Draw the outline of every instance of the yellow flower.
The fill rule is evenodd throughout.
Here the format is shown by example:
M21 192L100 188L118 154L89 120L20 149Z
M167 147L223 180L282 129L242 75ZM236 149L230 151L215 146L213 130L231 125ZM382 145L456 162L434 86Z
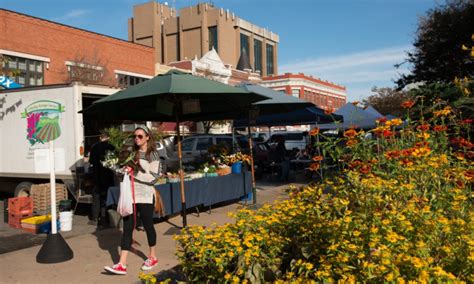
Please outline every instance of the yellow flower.
M226 273L224 277L227 281L228 280L230 279L232 275L228 273Z

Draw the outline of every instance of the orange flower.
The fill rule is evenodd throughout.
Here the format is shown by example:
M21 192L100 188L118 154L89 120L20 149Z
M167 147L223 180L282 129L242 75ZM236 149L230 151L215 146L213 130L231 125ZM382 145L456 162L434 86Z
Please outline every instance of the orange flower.
M448 106L443 109L438 111L434 111L433 114L436 116L446 116L452 112L452 111L451 107Z
M387 118L386 117L382 117L378 119L377 118L376 123L381 124L385 123L386 121L387 123Z
M470 151L466 152L466 157L469 159L473 159L474 157L474 152L473 151Z
M397 150L395 151L388 151L384 154L386 158L391 159L400 157L401 153L401 152Z
M474 175L474 170L468 170L464 172L464 176L470 181L473 179Z
M412 166L413 164L413 162L409 159L405 158L401 160L400 159L399 163L404 166Z
M361 166L359 170L361 173L366 174L370 173L371 171L371 165L365 164Z
M380 126L376 128L372 131L376 134L377 137L381 137L382 136L384 131L388 129L388 127L384 126Z
M313 128L309 133L310 136L315 136L319 134L320 130L319 128Z
M455 183L457 187L462 189L463 187L464 189L465 185L463 181L461 180L457 180Z
M447 126L441 125L435 125L433 128L434 131L438 132L442 132L447 130Z
M403 108L408 109L412 108L414 106L415 102L416 101L410 100L408 100L404 102L401 105Z
M345 136L343 137L346 137L350 139L355 138L353 137L357 136L357 131L353 130L355 129L350 129L346 131L345 131L343 135Z
M346 146L350 147L355 145L359 142L355 139L350 139L346 142Z
M348 166L350 170L351 168L351 170L356 168L362 165L362 162L359 160L354 160L356 161L352 161Z
M309 170L312 171L316 171L320 168L320 164L318 163L312 163L311 165L310 163Z
M392 131L388 130L384 130L383 132L383 136L386 137L390 137L394 136L394 133Z
M324 113L329 115L330 114L331 114L336 110L332 107L330 107L324 111Z
M421 141L414 144L415 148L424 147L428 147L428 142L424 141Z
M412 148L407 148L409 149L405 149L401 150L401 155L405 157L407 157L411 156L412 152L413 154L414 149Z
M421 131L428 131L430 129L430 125L428 124L423 124L418 126L415 128Z
M315 156L311 159L316 162L324 160L323 159L323 157L321 156Z
M417 157L427 156L431 153L431 149L427 147L423 147L415 149L414 150L412 153L412 156Z

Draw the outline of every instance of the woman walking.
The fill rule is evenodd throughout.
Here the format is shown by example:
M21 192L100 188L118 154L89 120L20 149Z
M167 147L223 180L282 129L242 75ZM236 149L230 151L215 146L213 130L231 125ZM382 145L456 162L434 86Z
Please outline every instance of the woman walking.
M133 232L135 224L134 215L139 215L146 233L149 247L149 252L148 257L143 264L141 270L149 270L156 266L158 262L155 249L156 243L156 232L154 227L153 220L155 197L155 190L154 186L160 173L160 162L159 155L155 148L155 140L148 127L143 125L136 128L134 132L134 162L140 170L133 171L134 178L135 204L136 212L123 218L123 233L121 245L120 261L112 266L103 267L109 272L122 275L126 274L127 263L127 259L132 243ZM130 171L131 167L126 167L125 171Z

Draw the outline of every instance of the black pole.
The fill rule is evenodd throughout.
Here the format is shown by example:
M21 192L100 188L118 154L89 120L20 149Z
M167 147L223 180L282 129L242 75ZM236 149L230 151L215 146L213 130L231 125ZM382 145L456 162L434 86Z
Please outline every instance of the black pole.
M182 152L180 134L180 124L178 114L176 114L177 134L178 153L179 165L180 186L181 197L182 209L181 213L182 215L183 224L183 228L187 226L186 209L185 193L184 186L184 173L182 163Z
M254 206L257 202L257 199L255 175L254 163L253 150L253 146L250 128L250 120L249 118L248 132L249 150L250 150L251 164L252 184L252 193L253 197L252 199Z

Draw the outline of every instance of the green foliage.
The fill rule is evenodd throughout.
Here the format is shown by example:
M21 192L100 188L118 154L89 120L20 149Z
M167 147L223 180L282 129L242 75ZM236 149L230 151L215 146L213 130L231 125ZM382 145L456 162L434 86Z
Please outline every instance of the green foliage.
M423 85L409 91L408 94L412 99L419 102L423 101L423 104L418 104L415 108L419 111L414 113L425 113L430 110L430 109L425 106L436 105L438 100L440 100L447 104L452 106L461 111L462 118L466 119L474 117L474 101L472 97L468 96L453 82L447 83L434 83ZM463 87L470 92L474 90L474 83L471 83ZM420 118L415 115L415 119Z
M126 133L121 130L120 126L113 126L104 129L100 132L107 134L109 136L109 140L108 142L115 147L116 151L120 151L125 143L125 142L129 136L130 135Z
M408 58L406 61L413 66L410 74L402 76L396 83L400 89L411 83L425 82L426 83L443 82L447 83L453 81L455 77L470 77L474 76L474 61L470 56L469 52L462 50L462 46L471 42L471 36L473 32L474 22L474 2L470 0L449 0L443 5L439 5L428 12L425 16L420 19L418 29L414 43L415 48L413 52L408 52Z
M333 158L342 165L339 174L320 183L298 188L289 188L289 199L265 205L257 211L244 209L235 214L235 223L209 227L193 226L186 228L177 238L180 264L191 282L262 283L266 282L327 283L411 283L472 283L474 278L474 200L472 195L474 146L469 135L460 137L461 129L466 126L450 107L438 102L428 120L412 121L407 126L399 119L382 122L372 132L378 139L367 140L364 132L348 129L342 137L333 138L339 141L327 152L338 152ZM447 125L458 125L451 132ZM321 135L316 130L310 135ZM315 156L313 161L321 161Z
M405 112L401 105L408 97L406 92L402 91L398 91L392 88L380 88L374 87L371 91L376 94L370 96L363 100L363 104L372 106L383 115L391 114L397 117L402 117L405 113Z

